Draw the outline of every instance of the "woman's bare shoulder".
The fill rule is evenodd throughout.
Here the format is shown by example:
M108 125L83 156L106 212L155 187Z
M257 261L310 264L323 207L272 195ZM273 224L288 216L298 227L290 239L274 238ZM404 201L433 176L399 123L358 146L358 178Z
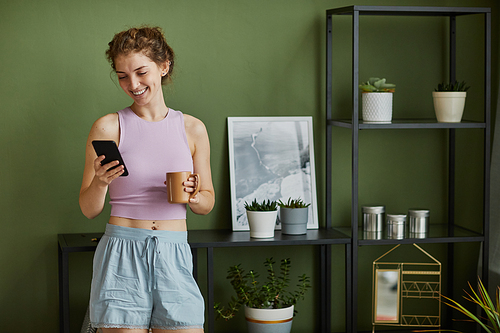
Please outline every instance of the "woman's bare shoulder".
M110 113L96 120L93 125L91 131L90 135L97 138L108 139L112 139L116 140L116 137L119 136L119 122L117 113Z
M190 134L197 135L202 135L206 132L206 128L203 122L197 118L187 114L183 114L184 118L184 121L186 129Z

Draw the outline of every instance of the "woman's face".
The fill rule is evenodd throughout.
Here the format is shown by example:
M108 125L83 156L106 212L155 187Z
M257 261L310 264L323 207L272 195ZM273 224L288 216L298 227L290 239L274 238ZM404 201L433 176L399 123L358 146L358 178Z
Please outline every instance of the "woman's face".
M130 53L132 54L118 56L115 60L115 66L120 86L134 101L137 106L144 106L159 98L163 99L161 87L161 76L167 71L168 65L160 67L148 57L141 53Z

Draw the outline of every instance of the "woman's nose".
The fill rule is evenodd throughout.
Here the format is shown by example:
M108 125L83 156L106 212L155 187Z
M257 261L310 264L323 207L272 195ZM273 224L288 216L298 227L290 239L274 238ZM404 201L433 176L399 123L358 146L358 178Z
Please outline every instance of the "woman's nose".
M139 87L140 83L138 79L134 77L131 77L130 80L130 84L132 89L134 89L138 87Z

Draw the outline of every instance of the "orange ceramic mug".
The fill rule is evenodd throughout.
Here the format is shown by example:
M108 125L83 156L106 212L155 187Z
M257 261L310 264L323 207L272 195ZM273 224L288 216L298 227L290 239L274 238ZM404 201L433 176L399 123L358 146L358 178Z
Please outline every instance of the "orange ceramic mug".
M166 174L166 182L168 198L168 203L189 203L190 198L194 197L199 191L201 183L199 174L196 173L194 174L188 171L184 171L182 172L174 172ZM184 187L183 182L188 181L189 177L194 177L196 180L196 186L195 191L191 193L184 191Z

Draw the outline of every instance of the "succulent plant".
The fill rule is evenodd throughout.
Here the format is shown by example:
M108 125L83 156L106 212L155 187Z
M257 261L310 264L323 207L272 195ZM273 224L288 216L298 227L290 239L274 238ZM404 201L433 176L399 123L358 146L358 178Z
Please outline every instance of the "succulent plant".
M395 86L394 84L386 83L386 79L384 78L381 79L376 77L371 77L368 81L363 83L359 85L359 87L362 91L363 92L394 92L395 90Z
M256 199L254 199L251 204L250 204L246 202L244 204L245 209L248 211L276 211L277 209L277 205L276 201L265 200L261 203L258 203Z
M466 82L465 81L459 82L455 80L454 82L446 83L445 82L438 84L438 87L434 89L436 90L434 91L441 92L454 91L459 92L463 92L467 91L470 87L471 86L466 86Z
M295 199L289 198L287 202L285 203L284 203L280 200L279 199L278 204L280 207L289 208L306 208L311 205L309 204L311 203L305 204L301 198Z

